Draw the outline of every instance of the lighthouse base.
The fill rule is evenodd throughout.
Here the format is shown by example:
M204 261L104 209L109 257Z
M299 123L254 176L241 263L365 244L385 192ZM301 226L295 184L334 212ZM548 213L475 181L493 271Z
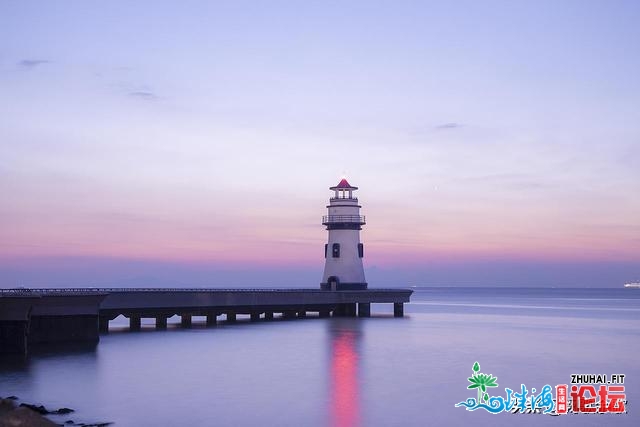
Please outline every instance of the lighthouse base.
M345 283L341 282L335 283L329 283L321 283L320 286L321 290L339 290L337 291L344 290L367 290L367 282L361 283Z

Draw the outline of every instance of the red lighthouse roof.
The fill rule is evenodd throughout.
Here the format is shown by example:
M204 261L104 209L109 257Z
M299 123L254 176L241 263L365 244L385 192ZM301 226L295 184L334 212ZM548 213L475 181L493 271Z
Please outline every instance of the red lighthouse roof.
M349 184L345 177L337 184L339 185L332 187L330 187L330 190L338 190L343 189L352 190L356 190L359 188L353 186Z
M351 188L351 186L345 178L343 178L339 183L337 186L337 188Z

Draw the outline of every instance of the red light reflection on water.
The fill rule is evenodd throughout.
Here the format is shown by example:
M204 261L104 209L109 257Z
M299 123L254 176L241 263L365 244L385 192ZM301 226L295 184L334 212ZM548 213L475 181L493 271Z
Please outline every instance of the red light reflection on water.
M360 425L359 412L358 385L357 371L358 365L358 356L355 347L355 342L356 338L354 332L350 331L340 331L333 337L332 362L332 367L331 371L332 377L332 427L351 427Z

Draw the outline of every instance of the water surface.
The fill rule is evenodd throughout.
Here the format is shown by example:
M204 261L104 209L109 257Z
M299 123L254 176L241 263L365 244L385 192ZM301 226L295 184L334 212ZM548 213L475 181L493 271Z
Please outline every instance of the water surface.
M373 318L308 319L252 323L245 319L231 325L220 322L216 329L195 323L193 329L180 329L176 323L166 331L155 331L150 320L141 332L127 333L123 319L117 319L97 347L75 346L37 350L25 361L0 359L0 395L16 395L26 402L77 409L77 413L59 419L81 422L112 421L118 426L175 425L373 426L476 425L560 425L567 426L636 425L640 422L640 369L637 358L640 351L640 290L512 289L417 288L402 320L393 318L391 305L372 306ZM504 394L504 387L517 388L524 382L530 388L569 382L571 373L626 373L627 415L493 415L481 411L469 412L453 405L476 394L466 388L474 361L480 361L482 371L498 376L498 394Z

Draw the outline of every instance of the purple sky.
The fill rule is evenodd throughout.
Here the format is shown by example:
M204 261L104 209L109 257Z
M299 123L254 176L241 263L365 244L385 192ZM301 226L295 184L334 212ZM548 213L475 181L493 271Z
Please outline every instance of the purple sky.
M368 222L361 236L366 246L365 269L370 286L444 285L615 286L640 278L640 26L640 5L634 1L440 2L212 2L62 2L0 2L0 286L319 286L326 232L320 223L330 191L344 173L355 186Z

